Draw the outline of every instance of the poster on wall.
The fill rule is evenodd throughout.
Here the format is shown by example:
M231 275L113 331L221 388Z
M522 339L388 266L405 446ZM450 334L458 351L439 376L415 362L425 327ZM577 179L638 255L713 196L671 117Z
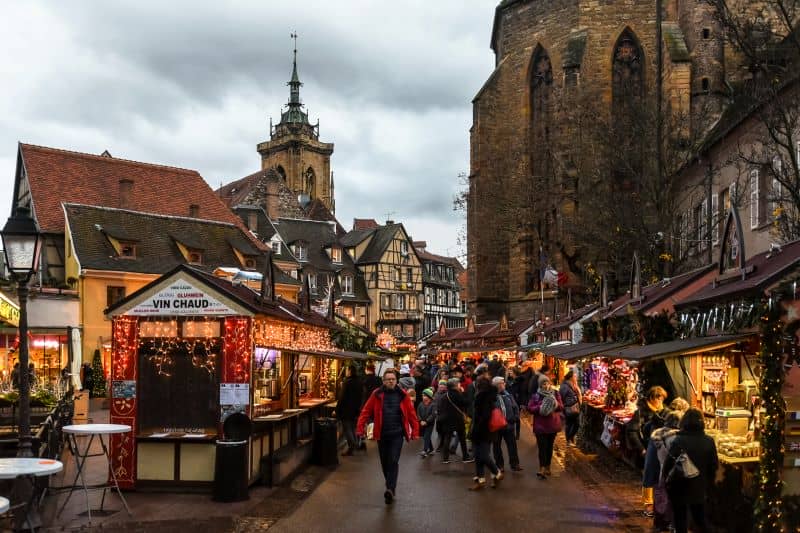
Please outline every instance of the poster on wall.
M136 397L136 380L112 380L112 398L119 399L132 399Z
M247 408L249 404L249 384L245 383L220 383L220 420L223 421L232 413L247 413Z
M238 315L239 313L197 287L193 283L182 278L178 278L167 287L147 298L125 313L126 315L149 316L167 315L180 316L212 315L219 316Z

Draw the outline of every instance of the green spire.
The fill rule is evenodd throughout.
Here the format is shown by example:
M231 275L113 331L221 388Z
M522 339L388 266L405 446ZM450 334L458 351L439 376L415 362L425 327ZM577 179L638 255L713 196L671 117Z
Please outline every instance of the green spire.
M299 91L302 84L299 79L297 68L297 34L292 32L291 37L295 42L294 48L293 69L291 80L288 84L290 87L290 94L289 107L299 107L302 105L300 100Z

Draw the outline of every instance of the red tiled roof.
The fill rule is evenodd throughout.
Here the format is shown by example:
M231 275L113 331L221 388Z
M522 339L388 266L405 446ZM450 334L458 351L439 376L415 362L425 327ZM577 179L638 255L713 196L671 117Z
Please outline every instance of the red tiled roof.
M60 203L71 202L105 207L120 208L157 214L189 217L191 204L199 207L198 218L235 224L241 227L241 221L224 204L212 190L197 171L39 146L20 143L19 147L23 164L30 186L34 214L43 232L63 233L65 228L64 213ZM120 206L120 179L133 181L126 204Z
M379 227L379 224L373 219L362 219L354 218L353 227L353 231L357 230L374 229Z

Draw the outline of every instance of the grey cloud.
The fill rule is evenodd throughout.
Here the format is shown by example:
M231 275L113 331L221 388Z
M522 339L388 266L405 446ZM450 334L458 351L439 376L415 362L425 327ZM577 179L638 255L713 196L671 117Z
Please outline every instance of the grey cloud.
M299 72L304 85L301 93L313 120L320 119L323 140L336 143L332 166L336 176L337 214L347 227L355 216L383 219L388 210L414 230L414 237L427 240L433 251L453 251L459 220L450 207L460 172L468 171L471 100L494 65L488 45L495 2L480 0L413 0L391 4L375 0L280 2L273 0L200 3L186 0L159 2L93 0L76 3L40 1L12 11L11 26L37 28L37 32L0 33L0 45L15 44L20 53L0 57L0 72L22 72L15 83L0 87L0 168L8 185L13 177L17 140L98 153L105 149L121 157L198 169L213 188L259 169L255 145L267 138L269 116L277 120L289 94L286 85L291 73L291 30L299 32ZM10 192L0 192L0 204L10 205Z

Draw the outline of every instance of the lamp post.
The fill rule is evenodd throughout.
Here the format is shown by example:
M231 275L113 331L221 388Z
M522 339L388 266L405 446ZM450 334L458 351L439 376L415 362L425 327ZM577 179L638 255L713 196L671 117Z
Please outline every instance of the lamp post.
M30 215L29 208L17 206L0 234L2 239L6 263L12 279L17 283L17 290L20 308L19 329L19 417L19 436L18 457L32 457L30 422L30 392L27 311L28 283L31 277L38 269L42 240L37 223Z

